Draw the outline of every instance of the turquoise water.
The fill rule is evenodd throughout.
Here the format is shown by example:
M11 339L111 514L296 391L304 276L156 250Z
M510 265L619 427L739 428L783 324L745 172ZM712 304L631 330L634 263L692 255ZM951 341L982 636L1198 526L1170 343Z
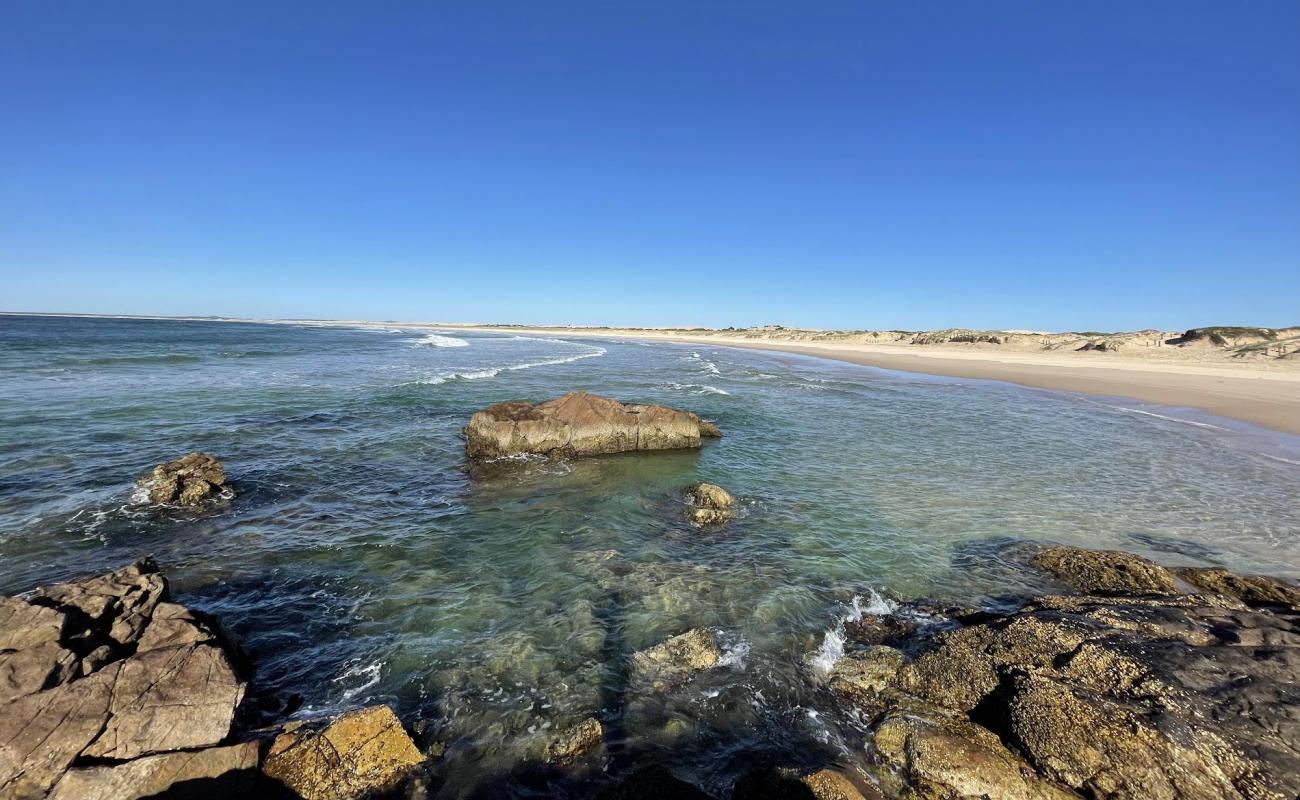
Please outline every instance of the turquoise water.
M1300 577L1300 441L1213 419L1124 401L890 372L789 355L702 346L333 327L0 316L0 589L8 593L152 554L163 564L181 600L218 614L258 657L257 690L272 695L302 694L304 715L386 701L448 750L438 769L449 797L491 789L516 796L578 790L510 777L511 766L538 736L594 713L607 722L612 765L665 760L683 775L719 792L755 757L851 761L860 746L808 666L854 595L868 603L873 592L970 604L1051 587L999 557L1004 544L1024 540L1122 548L1170 563L1221 564L1235 570ZM624 455L573 461L528 460L468 468L459 432L474 410L501 400L547 398L578 387L622 399L667 403L717 420L727 435L698 452ZM725 663L665 698L635 697L625 677L628 654L696 625L714 629L727 648ZM237 499L198 513L132 505L131 484L140 471L193 450L212 452L235 480ZM681 489L701 479L720 483L744 500L742 517L717 530L696 529L683 516Z

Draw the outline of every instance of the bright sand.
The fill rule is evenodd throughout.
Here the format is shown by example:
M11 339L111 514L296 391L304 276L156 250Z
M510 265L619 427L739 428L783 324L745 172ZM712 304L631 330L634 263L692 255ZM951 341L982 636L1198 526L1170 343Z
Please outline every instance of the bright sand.
M636 329L444 325L431 327L498 332L656 340L780 351L826 358L875 367L955 377L1005 381L1031 387L1131 398L1172 407L1188 407L1300 436L1300 367L1291 364L1215 360L1216 353L1195 353L1168 347L1135 353L996 351L997 345L919 345L913 346L805 341L796 342L756 337L697 335L682 331Z

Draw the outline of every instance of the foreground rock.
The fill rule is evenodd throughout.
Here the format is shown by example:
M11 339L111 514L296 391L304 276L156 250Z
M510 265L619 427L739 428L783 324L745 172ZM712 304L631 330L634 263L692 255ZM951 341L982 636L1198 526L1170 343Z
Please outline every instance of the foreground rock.
M321 727L301 725L278 736L272 744L263 764L263 774L307 800L347 800L389 791L397 787L424 759L389 706L377 706L346 713Z
M649 649L635 653L632 658L632 684L648 687L657 692L662 692L686 682L696 673L714 667L722 657L712 634L705 630L697 628L669 639Z
M153 786L169 774L186 776L188 768L173 761L137 763L131 760L156 754L212 747L227 738L245 687L232 663L234 653L214 622L168 600L168 586L152 561L145 559L114 573L37 590L30 598L4 598L0 611L0 798L41 797L66 779L73 786L122 784L128 775L147 776ZM126 762L106 771L68 770L86 760ZM94 796L80 789L59 789L65 796Z
M213 498L234 496L222 466L212 455L196 452L175 461L165 463L154 468L139 479L138 488L149 502L157 504L196 505Z
M1083 592L1099 594L1172 594L1176 592L1173 576L1167 569L1137 556L1119 551L1101 550L1089 550L1064 546L1045 547L1032 558L1033 563L1075 589Z
M1231 799L1296 797L1300 790L1300 615L1289 603L1297 587L1271 579L1239 577L1220 571L1178 574L1218 589L1214 594L1175 594L1166 568L1130 555L1056 548L1045 566L1087 565L1070 577L1107 594L1040 597L1011 614L970 616L971 624L946 630L921 630L899 641L899 649L875 646L846 656L831 674L831 688L870 720L869 739L886 793L930 797Z
M49 796L51 800L132 800L160 795L218 800L256 789L259 746L255 740L232 745L142 757L119 765L106 765L70 769L61 779Z
M716 426L705 422L693 413L656 405L626 404L580 391L538 404L516 401L497 404L474 414L465 430L467 455L471 458L486 459L525 454L579 456L637 451L699 448L702 437L721 436Z
M690 507L689 513L693 522L703 525L715 524L727 521L734 517L736 502L733 496L722 487L709 483L699 483L690 489L687 496Z

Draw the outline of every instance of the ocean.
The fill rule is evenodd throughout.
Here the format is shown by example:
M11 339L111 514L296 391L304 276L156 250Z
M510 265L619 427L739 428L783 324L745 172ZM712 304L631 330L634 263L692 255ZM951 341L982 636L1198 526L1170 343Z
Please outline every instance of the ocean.
M1169 564L1222 565L1236 571L1300 578L1300 440L1199 414L1120 400L881 370L787 354L656 342L322 325L20 316L0 316L0 590L10 594L71 576L108 570L150 553L161 563L180 602L218 615L256 657L255 694L301 698L300 717L386 701L446 752L437 766L446 796L565 794L565 783L537 786L511 772L529 739L595 714L606 721L611 758L620 765L661 762L704 787L724 787L763 754L847 754L856 722L830 704L817 678L837 655L837 628L854 614L922 596L940 604L995 606L1010 596L1055 588L1007 555L1022 541L1125 549ZM629 454L576 460L518 459L471 467L460 434L474 410L509 399L542 400L574 389L685 408L718 422L726 435L695 452ZM630 654L693 627L711 628L726 647L722 663L681 691L654 697L631 697L626 680ZM132 498L132 483L145 469L197 449L219 457L235 483L236 499L197 511L142 506ZM721 484L742 500L740 517L718 528L698 528L685 519L682 490L700 480Z

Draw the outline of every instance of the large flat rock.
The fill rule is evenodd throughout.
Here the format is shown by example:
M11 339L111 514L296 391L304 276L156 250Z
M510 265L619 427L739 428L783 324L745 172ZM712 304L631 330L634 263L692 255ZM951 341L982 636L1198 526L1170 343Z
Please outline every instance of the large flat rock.
M523 454L577 456L639 451L699 448L702 437L721 435L717 428L690 412L657 405L626 404L607 398L582 392L574 392L552 400L536 404L520 401L497 404L474 414L465 430L467 455L472 458L487 459Z
M27 597L0 600L0 800L41 797L67 779L76 787L93 778L96 785L125 786L136 775L147 785L158 785L165 773L182 775L204 763L214 769L224 756L197 754L226 740L245 690L217 624L168 599L168 585L152 561L143 560L112 573L40 588ZM182 768L180 761L139 763L139 757L188 750L195 766ZM105 760L118 762L110 779L102 774ZM101 796L66 787L64 796ZM105 797L125 796L106 790ZM79 777L67 778L71 768Z

